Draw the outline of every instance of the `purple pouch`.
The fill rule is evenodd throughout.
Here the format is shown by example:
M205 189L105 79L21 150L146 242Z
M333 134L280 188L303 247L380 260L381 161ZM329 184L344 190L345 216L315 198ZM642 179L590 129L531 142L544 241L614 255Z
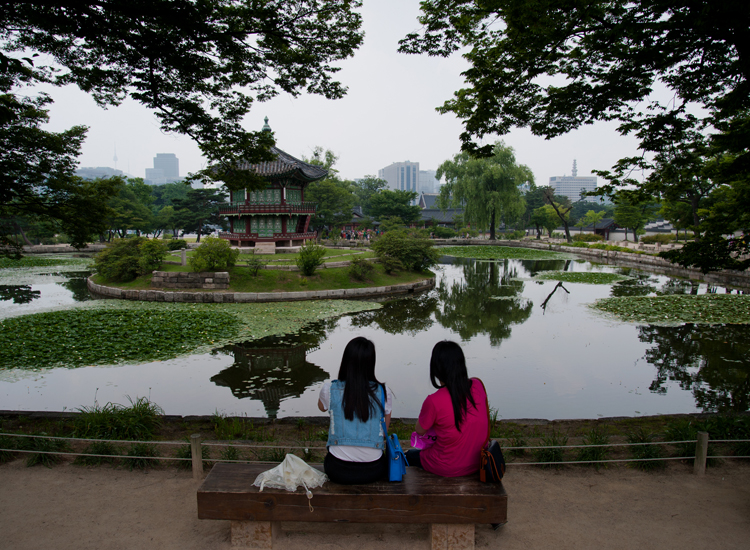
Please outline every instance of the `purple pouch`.
M425 434L419 435L416 431L412 433L411 438L411 447L417 449L426 449L430 447L434 444L437 439L437 434L433 429L429 429Z

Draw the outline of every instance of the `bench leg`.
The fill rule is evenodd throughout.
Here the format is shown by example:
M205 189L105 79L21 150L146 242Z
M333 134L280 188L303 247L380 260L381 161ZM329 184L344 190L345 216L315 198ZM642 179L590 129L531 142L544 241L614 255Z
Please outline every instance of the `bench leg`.
M273 547L273 541L278 535L279 526L277 522L259 521L231 521L231 543L232 549L256 549L271 550Z
M430 530L431 546L432 550L473 550L475 545L475 531L474 524L430 524Z

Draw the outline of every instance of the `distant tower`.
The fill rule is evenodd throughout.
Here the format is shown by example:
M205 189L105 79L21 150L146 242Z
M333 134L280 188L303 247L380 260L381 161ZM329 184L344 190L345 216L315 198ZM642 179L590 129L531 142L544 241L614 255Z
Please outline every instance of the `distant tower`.
M114 163L114 167L116 170L117 166L117 162L118 160L116 150L116 144L115 142L114 149L114 155L113 159Z
M573 162L572 177L577 177L577 162L575 158Z

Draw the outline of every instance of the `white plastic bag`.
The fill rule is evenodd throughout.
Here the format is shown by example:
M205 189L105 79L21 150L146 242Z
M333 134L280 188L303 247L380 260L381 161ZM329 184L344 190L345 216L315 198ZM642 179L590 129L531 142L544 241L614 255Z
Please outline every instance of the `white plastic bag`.
M279 488L294 492L299 485L304 487L308 497L311 498L312 494L309 489L318 487L324 484L328 479L324 473L310 466L300 458L291 454L287 454L284 460L277 466L258 475L254 483L262 492L264 487Z

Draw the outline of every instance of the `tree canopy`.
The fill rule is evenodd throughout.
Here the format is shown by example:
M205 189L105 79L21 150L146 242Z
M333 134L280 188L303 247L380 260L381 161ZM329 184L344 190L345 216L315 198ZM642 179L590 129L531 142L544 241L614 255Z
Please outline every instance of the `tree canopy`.
M58 85L74 84L91 95L100 106L118 105L128 96L152 110L164 131L187 135L195 140L213 168L202 174L241 188L259 184L240 171L231 170L239 163L272 160L268 150L273 138L267 133L246 131L241 123L255 101L265 101L283 92L296 96L305 91L332 99L343 97L347 89L333 78L339 69L331 64L349 57L362 44L361 15L353 10L362 4L357 0L270 0L262 2L247 0L155 0L137 3L130 0L77 1L67 0L52 3L34 0L13 2L0 11L0 56L6 69L17 66L16 58L37 53L50 56L50 66L26 65L25 83L46 82ZM17 76L12 84L21 84Z
M438 168L436 176L440 180L444 175L447 183L440 188L441 206L463 206L465 221L481 229L490 228L490 239L494 240L496 227L502 221L508 223L517 219L524 213L524 201L519 187L525 184L534 185L533 174L527 166L516 164L514 150L501 142L494 145L491 157L478 159L465 152L456 155L453 160L446 161Z
M402 52L447 56L462 49L470 66L463 74L467 85L437 109L443 113L452 112L465 122L461 149L482 155L490 155L492 147L478 142L488 134L504 135L515 127L527 127L536 135L551 138L596 121L617 121L620 134L633 134L639 141L640 155L620 160L612 171L596 171L611 183L604 192L633 185L645 196L627 199L641 201L649 197L686 205L698 238L702 229L712 233L712 245L699 245L707 255L723 235L739 230L750 233L748 221L737 224L747 203L747 183L750 173L750 3L740 0L636 0L632 2L595 0L427 0L421 3L423 29L406 37L399 45ZM725 211L714 209L706 198L721 187L729 187L722 194L734 216L724 217ZM649 175L645 181L630 177L638 169ZM748 252L747 237L742 246L732 252ZM677 253L673 259L692 265ZM733 242L723 239L727 253ZM715 264L715 269L731 265Z
M382 221L388 218L397 217L404 223L408 225L418 222L421 218L421 210L419 206L409 204L417 198L417 193L409 191L384 189L373 194L370 199L370 212L375 219Z

